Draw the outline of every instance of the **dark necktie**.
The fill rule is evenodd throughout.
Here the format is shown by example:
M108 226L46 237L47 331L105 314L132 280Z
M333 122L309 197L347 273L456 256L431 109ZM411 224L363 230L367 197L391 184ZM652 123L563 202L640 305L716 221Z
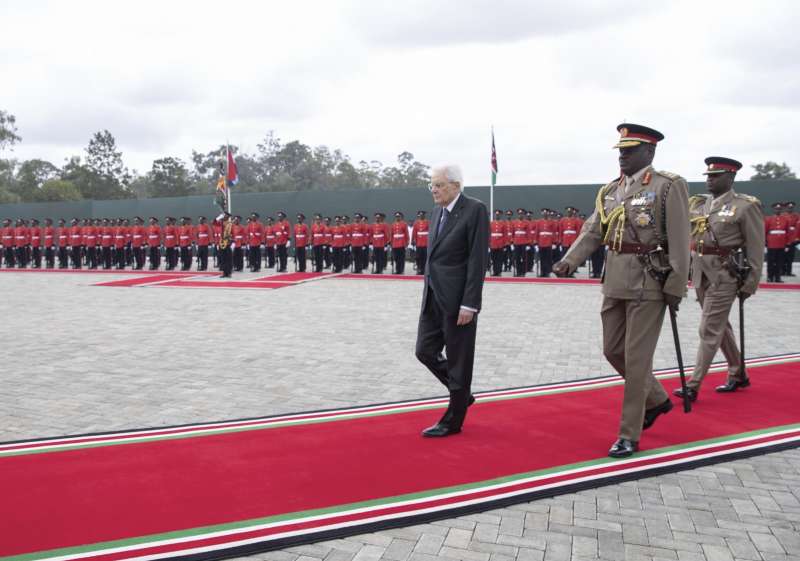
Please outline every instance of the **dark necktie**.
M443 230L446 223L449 215L449 211L445 208L443 208L441 218L439 222L436 234L437 240Z

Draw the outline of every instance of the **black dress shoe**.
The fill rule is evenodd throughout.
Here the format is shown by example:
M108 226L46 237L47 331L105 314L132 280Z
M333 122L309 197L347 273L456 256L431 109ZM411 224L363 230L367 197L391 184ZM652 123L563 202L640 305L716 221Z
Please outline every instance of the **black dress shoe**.
M612 445L607 456L615 458L622 458L630 456L635 452L638 451L638 442L620 438Z
M437 423L437 424L427 428L422 431L422 436L431 438L440 437L445 437L450 435L457 434L461 432L461 428L455 428L443 423Z
M729 393L737 391L737 389L749 387L751 383L748 377L744 379L746 380L740 381L728 379L725 384L716 387L715 391L719 393Z
M690 402L694 402L697 400L698 394L696 390L687 386L687 395ZM683 388L678 388L673 391L673 395L683 399Z
M643 430L650 428L655 422L659 415L667 413L673 409L673 404L668 397L667 400L661 404L645 411L643 426Z

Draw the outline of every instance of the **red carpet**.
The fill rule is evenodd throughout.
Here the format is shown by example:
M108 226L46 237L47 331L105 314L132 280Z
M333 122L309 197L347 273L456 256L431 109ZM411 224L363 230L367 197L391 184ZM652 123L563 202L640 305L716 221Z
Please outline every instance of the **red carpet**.
M168 280L179 279L183 275L166 273L164 274L159 274L143 276L139 277L139 276L123 279L98 283L93 286L122 287L139 286L162 282Z
M232 279L222 280L202 280L178 279L170 281L159 283L155 286L161 287L204 288L253 289L275 289L294 285L294 282L265 282L262 280L236 280Z
M727 396L710 390L723 379L724 373L709 374L704 391L690 416L676 408L643 435L642 452L627 460L612 460L604 456L616 433L622 389L617 376L480 393L462 434L442 440L421 438L418 431L440 417L445 401L437 399L256 419L0 444L0 521L0 558L5 560L52 559L153 559L173 557L208 559L246 554L300 543L467 513L614 482L800 445L800 386L800 353L751 361L749 372L754 386ZM661 377L669 391L679 384L674 371L663 371Z
M255 280L264 281L273 281L294 282L322 278L326 276L330 276L332 273L302 272L295 272L291 273L284 273L263 277Z

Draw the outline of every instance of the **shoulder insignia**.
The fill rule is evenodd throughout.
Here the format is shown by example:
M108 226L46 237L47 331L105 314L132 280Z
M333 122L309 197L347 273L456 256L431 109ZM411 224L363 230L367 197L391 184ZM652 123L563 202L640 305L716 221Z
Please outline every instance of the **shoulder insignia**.
M696 205L700 205L704 204L708 199L711 196L707 194L697 194L699 195L694 195L689 198L688 203L690 208Z
M672 180L682 179L683 178L679 175L671 172L661 170L657 170L656 173L657 174L663 177L665 177Z
M761 202L758 198L757 198L753 196L745 194L740 193L736 193L734 198L742 199L752 203L759 204L760 206Z

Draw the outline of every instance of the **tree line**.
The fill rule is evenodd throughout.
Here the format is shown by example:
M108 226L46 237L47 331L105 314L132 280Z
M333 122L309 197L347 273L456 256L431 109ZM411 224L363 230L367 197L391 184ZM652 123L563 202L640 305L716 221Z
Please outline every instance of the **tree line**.
M42 159L20 160L0 157L0 203L61 201L172 197L214 193L219 172L219 165L226 146L221 145L204 152L192 151L190 163L172 155L154 160L151 169L144 173L128 170L111 131L103 130L95 133L90 139L83 156L71 156L61 167ZM284 143L271 130L258 145L255 153L245 153L232 146L239 173L238 192L256 192L424 187L430 180L430 167L416 160L411 152L404 151L399 154L395 165L387 166L376 160L354 162L339 149L331 149L326 146L311 147L297 140ZM0 109L0 155L22 141L14 115ZM755 172L751 180L778 180L797 179L787 164L770 161L752 166Z
M61 167L42 159L19 160L0 156L0 203L33 202L173 197L214 193L225 148L223 144L204 152L193 150L190 163L172 155L155 159L149 172L141 173L127 168L113 134L106 129L95 133L89 140L83 156L71 156ZM353 162L342 150L323 146L311 147L297 140L283 142L271 130L258 145L255 153L246 153L231 145L239 173L238 192L261 192L352 189L385 189L403 187L421 187L430 182L429 166L415 160L412 153L404 151L399 154L395 164L386 166L377 160ZM14 115L0 109L0 155L21 141Z

